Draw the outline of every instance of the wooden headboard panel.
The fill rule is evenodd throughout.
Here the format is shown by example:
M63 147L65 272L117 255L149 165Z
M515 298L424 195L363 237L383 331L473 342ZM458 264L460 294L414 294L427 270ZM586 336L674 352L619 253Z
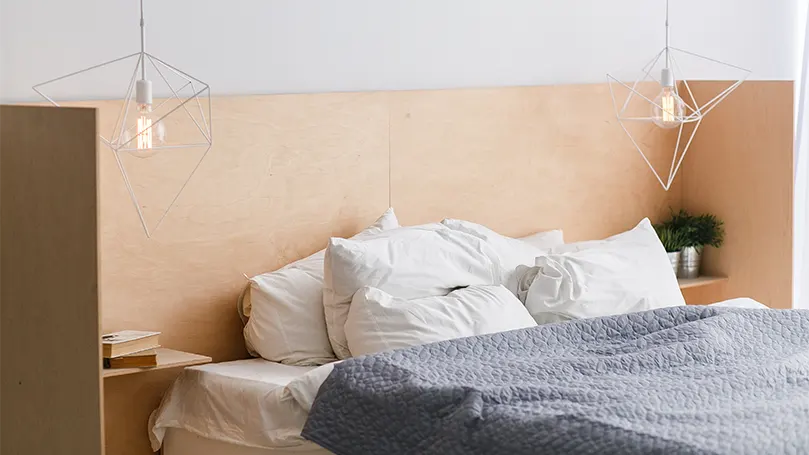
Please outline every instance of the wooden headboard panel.
M317 95L215 98L213 124L216 143L159 229L146 239L111 153L101 153L101 280L103 292L103 329L116 330L128 327L162 330L164 345L196 352L208 352L216 361L246 356L235 304L237 295L246 282L243 274L252 275L272 270L322 248L329 236L351 235L371 222L388 207L388 115L386 94L329 94ZM102 125L106 119L106 110L101 111ZM166 189L159 186L152 188L156 193Z
M602 237L630 227L644 216L658 217L680 203L680 187L664 193L613 119L608 89L600 85L463 90L229 97L214 99L213 120L215 145L159 229L146 239L110 152L103 148L100 159L101 215L101 277L104 331L135 328L163 331L165 345L212 355L216 361L243 357L245 353L234 302L248 275L270 271L322 248L330 236L351 235L370 223L392 203L404 225L456 217L484 223L506 234L520 235L550 228L564 228L569 240ZM645 143L665 156L668 148L654 145L670 142L671 133L651 128ZM101 132L116 118L115 102L99 110ZM166 192L172 189L157 178L139 191Z
M101 298L104 330L135 329L161 330L164 346L210 355L217 361L246 358L235 302L247 276L269 271L324 247L329 236L348 236L364 228L392 203L403 224L415 224L453 217L480 222L511 236L562 227L568 241L603 237L631 227L646 215L656 220L682 205L685 179L681 174L671 191L665 193L615 121L607 84L588 85L428 91L222 97L213 99L214 146L169 215L150 240L145 237L111 152L100 147ZM107 452L118 454L149 454L145 430L146 420L177 371L168 371L107 379L105 397ZM652 161L670 161L676 134L650 127L643 133L643 145L653 152ZM99 110L100 131L108 131L117 114L117 103L105 102ZM741 91L733 96L753 96L756 104L777 102L756 91ZM142 191L165 191L158 173ZM757 156L746 164L753 167L759 157L753 148L744 153ZM784 257L780 246L770 253ZM712 134L706 124L700 135ZM767 110L755 110L754 115L767 115ZM720 159L709 162L720 167Z
M670 206L679 208L681 189L676 185L668 194L662 189L616 121L608 87L604 84L592 85L552 86L497 89L400 92L391 95L391 200L404 224L415 224L451 217L476 221L507 235L519 236L550 228L563 228L567 241L601 238L631 227L644 217L656 217L667 214ZM644 146L652 150L652 162L670 160L676 138L671 132L646 125L643 137Z

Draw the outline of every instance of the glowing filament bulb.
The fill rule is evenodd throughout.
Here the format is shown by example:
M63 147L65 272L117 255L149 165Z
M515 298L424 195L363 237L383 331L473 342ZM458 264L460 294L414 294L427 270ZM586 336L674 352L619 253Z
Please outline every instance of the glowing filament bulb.
M137 104L137 116L135 128L136 139L132 139L130 129L125 130L122 136L122 142L126 145L133 141L132 145L127 146L125 150L135 156L142 158L148 157L157 152L153 147L157 146L158 148L166 143L166 127L160 117L152 111L152 85L150 81L143 79L137 81L135 93Z
M137 130L138 134L137 139L137 146L138 150L148 150L152 148L153 144L153 135L152 120L149 116L150 106L146 105L139 110L141 114L137 120Z
M675 101L673 97L670 93L666 93L662 98L663 114L663 122L670 122L674 121L674 113L673 115Z
M652 119L656 125L662 128L667 129L679 127L683 122L684 109L685 103L679 96L675 88L675 81L673 75L669 69L664 69L662 75L661 80L662 90L655 99L652 108Z

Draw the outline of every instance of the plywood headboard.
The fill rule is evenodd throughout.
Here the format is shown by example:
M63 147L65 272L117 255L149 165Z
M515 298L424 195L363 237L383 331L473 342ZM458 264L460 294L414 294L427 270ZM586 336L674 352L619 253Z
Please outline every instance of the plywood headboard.
M679 177L671 191L665 193L615 121L607 84L591 85L428 91L225 97L213 99L214 146L154 237L146 239L110 152L101 148L100 169L101 284L103 328L107 331L129 328L163 331L163 345L210 355L217 361L246 357L235 302L247 276L269 271L323 248L329 236L346 236L359 231L392 204L404 225L455 217L480 222L511 236L562 227L568 241L603 237L631 227L643 217L660 218L681 206L687 177ZM105 387L108 453L148 454L144 430L146 419L174 374L164 373L107 379ZM655 160L670 160L676 134L648 127L641 139ZM98 115L101 131L109 130L117 112L117 103L103 103ZM158 194L171 184L160 178L160 169L139 190ZM743 88L733 97L753 97L752 104L776 102L757 91ZM792 155L780 142L776 153ZM784 255L781 245L771 254ZM132 407L131 396L143 404ZM700 134L711 135L707 125Z
M604 236L631 226L644 216L658 217L679 204L681 189L663 192L613 120L609 94L603 85L466 90L232 97L214 99L215 145L153 238L145 238L111 153L101 153L101 274L104 330L138 328L164 331L165 345L209 354L218 360L243 357L244 349L234 303L247 275L269 271L322 248L329 236L354 234L392 204L405 225L456 217L482 222L507 234L524 234L548 228L564 227L569 240ZM157 193L171 190L157 178L138 190ZM666 131L650 129L647 143L670 141ZM101 130L105 131L116 110L100 109Z
M600 238L631 227L644 217L658 217L679 206L681 188L676 186L668 193L662 190L615 120L608 87L604 84L500 89L404 92L391 95L391 195L394 206L405 223L422 223L449 217L474 220L507 235L523 235L547 228L563 228L567 240ZM669 160L676 138L670 132L645 125L643 144L652 151L652 162Z

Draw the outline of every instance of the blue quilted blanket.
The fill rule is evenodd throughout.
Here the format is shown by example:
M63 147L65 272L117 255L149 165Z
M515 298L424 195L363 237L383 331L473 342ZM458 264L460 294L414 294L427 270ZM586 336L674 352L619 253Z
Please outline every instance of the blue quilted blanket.
M583 320L426 345L352 359L337 365L320 388L302 436L340 455L457 454L755 454L809 453L809 311L745 310L708 307L678 307L590 320Z

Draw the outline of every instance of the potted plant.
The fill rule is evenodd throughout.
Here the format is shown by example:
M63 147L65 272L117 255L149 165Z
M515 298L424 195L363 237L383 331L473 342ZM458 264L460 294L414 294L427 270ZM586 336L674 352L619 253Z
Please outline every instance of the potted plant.
M693 215L685 210L681 210L677 213L673 213L671 219L662 224L682 234L682 250L680 256L680 262L678 274L678 278L695 278L699 276L702 254L705 246L719 247L723 244L725 234L723 222L714 215L710 214Z
M677 276L680 262L681 251L685 242L683 233L666 224L656 224L654 228L662 244L666 250L674 272Z

